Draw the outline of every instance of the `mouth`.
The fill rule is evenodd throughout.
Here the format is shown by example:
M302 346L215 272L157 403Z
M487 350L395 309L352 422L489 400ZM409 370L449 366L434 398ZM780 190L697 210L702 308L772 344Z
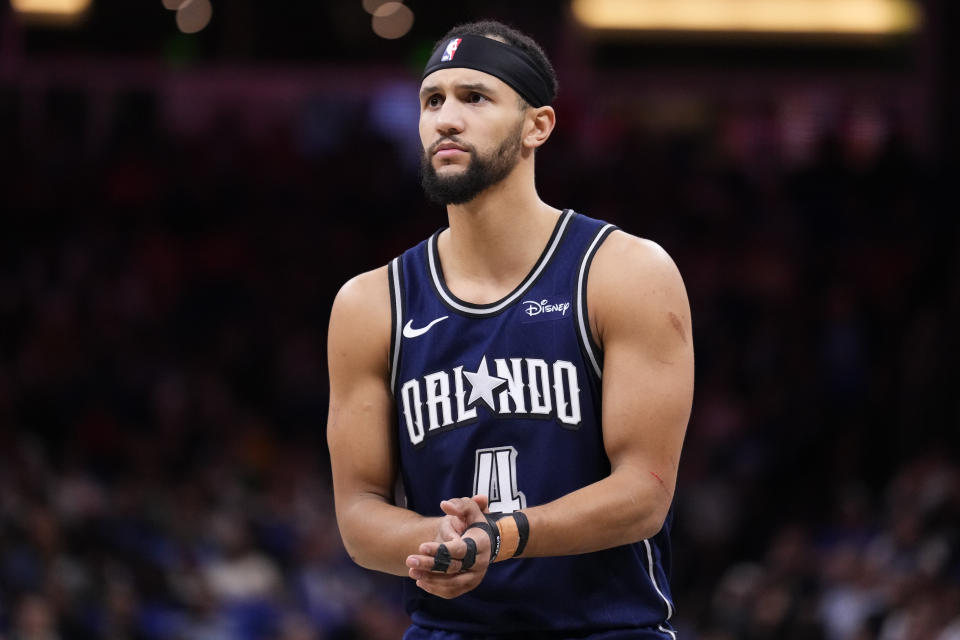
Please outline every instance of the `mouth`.
M466 154L466 152L462 150L455 148L450 148L448 149L441 149L436 151L434 155L437 158L441 160L451 160L456 157L462 155Z
M467 149L459 144L452 142L444 142L434 147L433 155L443 158L456 156L459 153L466 153Z

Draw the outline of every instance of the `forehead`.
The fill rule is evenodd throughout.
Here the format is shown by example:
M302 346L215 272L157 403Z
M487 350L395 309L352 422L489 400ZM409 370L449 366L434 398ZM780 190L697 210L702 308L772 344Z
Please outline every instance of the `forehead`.
M510 86L495 76L481 71L467 68L448 68L438 70L425 77L421 83L420 91L429 88L448 90L463 85L483 85L494 91L500 92L513 90Z

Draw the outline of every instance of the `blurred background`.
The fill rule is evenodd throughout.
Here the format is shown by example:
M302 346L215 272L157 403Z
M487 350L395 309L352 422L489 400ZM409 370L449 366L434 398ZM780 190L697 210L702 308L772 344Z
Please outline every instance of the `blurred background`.
M538 189L548 203L604 218L666 247L685 277L691 300L697 355L696 395L676 495L673 622L684 640L789 639L857 640L960 639L960 397L957 392L960 225L956 223L958 4L949 0L551 0L540 2L157 0L15 0L0 4L0 635L5 640L398 639L407 623L396 579L354 567L341 546L333 513L326 443L326 324L334 293L349 276L380 265L446 223L443 209L425 202L418 184L417 79L434 41L455 23L486 17L502 19L538 38L560 76L557 131L538 157Z

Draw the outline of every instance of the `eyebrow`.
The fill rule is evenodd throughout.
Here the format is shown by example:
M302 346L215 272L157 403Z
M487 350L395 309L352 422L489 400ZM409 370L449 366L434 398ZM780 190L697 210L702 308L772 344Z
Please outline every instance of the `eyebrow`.
M463 83L455 86L456 89L461 90L465 90L476 91L486 93L493 93L493 88L488 85L481 83ZM432 86L424 87L419 94L421 98L434 93L440 91L440 87L433 85Z

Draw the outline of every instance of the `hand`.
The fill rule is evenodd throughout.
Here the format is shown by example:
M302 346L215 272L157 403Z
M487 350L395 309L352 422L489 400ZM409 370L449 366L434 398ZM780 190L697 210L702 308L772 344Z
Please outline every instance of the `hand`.
M441 522L441 530L448 526L450 531L460 531L455 538L422 543L417 554L408 556L406 562L409 576L415 580L418 587L437 596L449 599L470 591L480 584L489 565L491 551L489 536L481 529L471 529L464 534L467 526L475 522L487 522L484 513L487 506L487 496L479 495L472 498L457 498L441 502L441 508L447 515ZM449 566L445 572L433 571L436 555L441 543L445 545L451 558ZM467 552L466 537L473 538L477 548L475 564L467 570L462 570L463 559Z
M464 521L457 517L452 515L445 515L440 521L437 529L437 533L435 538L435 542L440 543L447 543L455 540L459 540L463 533L467 525Z

